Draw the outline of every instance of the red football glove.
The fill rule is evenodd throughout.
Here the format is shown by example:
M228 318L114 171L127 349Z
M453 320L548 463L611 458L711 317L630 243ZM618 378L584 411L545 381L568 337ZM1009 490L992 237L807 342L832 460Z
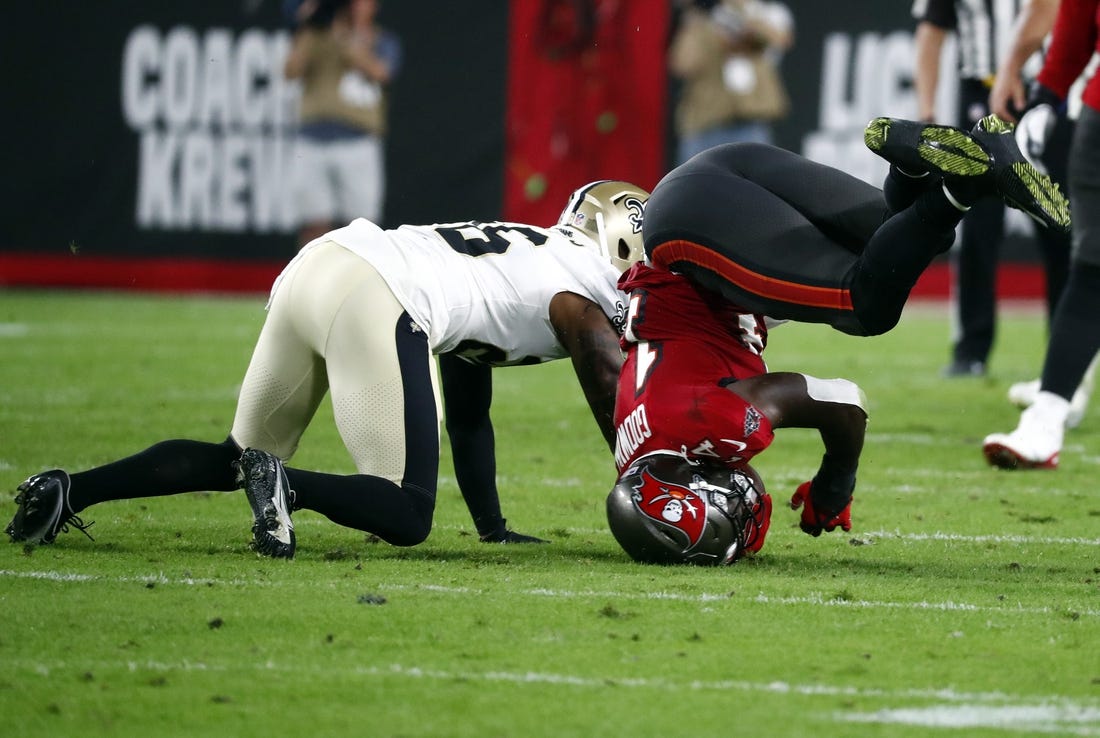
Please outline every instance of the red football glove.
M800 526L802 531L815 537L820 536L822 532L833 532L838 526L847 532L851 530L851 499L841 511L831 518L827 518L813 509L811 491L812 481L807 481L799 486L790 501L791 508L796 510L802 507Z

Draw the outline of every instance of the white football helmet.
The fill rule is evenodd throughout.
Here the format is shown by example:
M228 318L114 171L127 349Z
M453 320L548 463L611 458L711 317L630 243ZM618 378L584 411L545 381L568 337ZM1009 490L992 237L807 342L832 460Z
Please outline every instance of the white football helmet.
M571 196L557 223L558 228L579 245L595 249L609 260L620 272L624 272L633 264L644 259L642 224L644 208L649 196L648 192L628 182L612 180L603 180L590 183L576 190Z

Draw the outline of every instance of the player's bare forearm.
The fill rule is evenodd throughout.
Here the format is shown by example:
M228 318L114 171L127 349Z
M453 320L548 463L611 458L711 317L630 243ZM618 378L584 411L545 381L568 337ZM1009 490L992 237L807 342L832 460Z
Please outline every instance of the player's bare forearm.
M607 317L595 303L572 293L562 293L552 300L550 316L559 340L568 351L583 392L595 419L610 449L614 449L614 411L617 381L622 359L618 335Z
M614 412L618 377L622 362L622 358L617 336L612 331L610 339L603 331L583 334L580 338L581 352L573 356L573 366L593 415L610 449L614 449L615 440L614 421Z
M823 380L798 373L778 372L745 379L733 384L728 388L751 403L768 418L773 428L790 427L813 428L819 430L826 454L838 470L854 473L863 447L867 418L860 390L854 383L839 379Z

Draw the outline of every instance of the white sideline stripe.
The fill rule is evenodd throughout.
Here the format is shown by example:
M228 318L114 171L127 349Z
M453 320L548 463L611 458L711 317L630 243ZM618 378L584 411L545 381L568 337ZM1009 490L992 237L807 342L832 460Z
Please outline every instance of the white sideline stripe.
M0 570L0 577L22 578L64 582L103 582L153 584L175 584L208 586L214 584L241 585L262 585L270 581L252 580L197 578L184 577L178 578L170 578L161 573L132 577L108 577L100 575L41 571L26 571Z
M758 682L735 680L692 680L676 684L677 688L693 691L724 692L737 691L777 695L899 701L934 700L943 703L930 706L880 709L872 712L835 712L830 715L833 721L917 725L927 727L982 727L1089 736L1100 735L1100 706L1091 701L1078 701L1062 696L1013 695L1001 692L962 693L949 689L919 689L891 690L823 684L794 684L782 681ZM338 673L344 678L366 677L432 680L446 682L488 682L518 685L550 685L587 689L668 689L669 680L640 677L593 676L529 671L451 671L426 667L391 664L387 666L356 666L346 669L324 666L325 675ZM241 669L303 674L310 670L299 665L281 665L273 661L247 665L238 663L231 666L186 660L176 663L145 661L93 662L93 670L125 667L130 672L150 671L223 672ZM54 670L90 668L83 662L45 664L40 662L29 666L36 673L46 677Z
M991 612L1009 614L1040 614L1073 613L1079 616L1100 617L1100 610L1067 608L1063 610L1057 610L1047 607L995 607L950 601L940 602L904 602L851 600L818 596L790 597L774 597L761 593L745 598L754 603L784 605L808 605L828 607L843 607L863 609L935 610L949 612ZM590 598L664 600L695 602L713 602L735 599L737 595L708 593L689 595L667 592L635 593L591 590L575 591L541 589L518 590L510 594L567 598ZM378 586L396 590L422 590L448 594L468 594L473 595L492 594L492 591L442 585L423 585L382 584Z
M987 612L1007 614L1073 614L1086 617L1100 617L1100 610L1087 609L1011 606L997 607L950 601L938 602L921 601L915 602L870 601L829 598L817 595L796 597L774 597L762 593L741 599L759 604L832 607L868 609L925 610L949 612ZM52 572L19 572L0 569L0 577L7 577L69 582L106 582L174 584L207 586L212 584L241 585L270 585L278 583L270 580L208 579L181 578L171 579L160 573L141 577L106 577L98 575ZM720 593L683 594L668 592L635 593L614 591L587 590L576 591L535 588L516 590L508 594L536 597L591 599L659 600L709 603L735 599L735 595ZM414 585L379 582L374 585L381 590L479 596L498 593L499 590L489 590L458 586L426 584Z
M848 722L911 725L939 728L998 728L1012 731L1068 734L1082 736L1100 736L1100 709L1075 705L1051 705L1047 704L1019 705L938 705L916 708L889 708L867 713L834 713L834 719Z

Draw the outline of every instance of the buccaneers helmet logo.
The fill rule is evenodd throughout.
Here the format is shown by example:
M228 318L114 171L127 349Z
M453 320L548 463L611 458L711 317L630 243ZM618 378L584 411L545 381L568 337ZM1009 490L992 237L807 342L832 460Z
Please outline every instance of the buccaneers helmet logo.
M691 548L700 541L706 524L706 504L696 493L684 486L659 480L649 472L649 466L641 470L638 481L633 487L632 499L637 509L645 516L657 522L672 526L683 532L688 537L689 545L685 548Z

